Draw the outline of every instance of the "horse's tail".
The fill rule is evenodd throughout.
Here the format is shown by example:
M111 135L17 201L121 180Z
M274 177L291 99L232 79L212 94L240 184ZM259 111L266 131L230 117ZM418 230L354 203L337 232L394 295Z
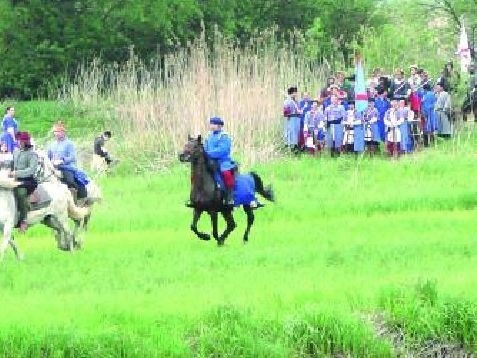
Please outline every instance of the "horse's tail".
M250 172L255 184L255 189L257 193L258 193L266 199L270 201L275 201L275 197L274 192L271 186L272 185L270 185L265 188L262 180L258 174L254 172Z
M68 213L68 217L75 220L82 220L90 214L90 208L88 207L78 207L74 202L74 200L71 194L67 195Z

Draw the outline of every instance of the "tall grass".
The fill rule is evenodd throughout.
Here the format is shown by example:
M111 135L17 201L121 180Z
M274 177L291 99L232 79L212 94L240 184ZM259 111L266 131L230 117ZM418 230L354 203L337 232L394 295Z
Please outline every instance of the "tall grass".
M62 88L60 98L70 100L78 107L94 109L105 115L107 125L121 135L120 149L127 157L142 158L151 165L160 164L173 158L188 134L206 133L208 116L219 115L226 121L225 129L234 137L234 150L248 164L275 157L281 142L283 124L282 107L287 87L296 83L302 91L307 90L314 96L325 81L326 70L304 56L301 44L302 39L297 35L288 43L280 45L275 41L273 33L264 33L262 37L257 37L244 47L239 48L217 34L212 47L206 45L205 39L201 37L175 53L163 56L159 54L156 60L150 63L144 63L132 54L129 61L124 64L111 66L103 64L98 60L80 68L75 80Z

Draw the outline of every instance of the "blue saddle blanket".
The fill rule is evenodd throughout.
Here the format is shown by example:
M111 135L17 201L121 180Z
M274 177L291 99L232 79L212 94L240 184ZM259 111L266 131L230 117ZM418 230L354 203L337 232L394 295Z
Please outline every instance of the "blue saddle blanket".
M63 168L63 170L67 170L73 173L76 183L80 185L85 186L90 182L90 180L84 172L76 168Z
M255 182L253 178L250 174L239 174L235 176L234 193L234 205L237 207L243 205L250 205L250 203L257 200L255 194ZM225 185L222 176L218 170L214 175L215 181L222 191L226 190L225 189Z

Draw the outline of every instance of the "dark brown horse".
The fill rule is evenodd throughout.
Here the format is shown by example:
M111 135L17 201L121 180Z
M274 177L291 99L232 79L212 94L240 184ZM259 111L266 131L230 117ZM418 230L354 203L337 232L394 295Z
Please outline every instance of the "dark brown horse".
M196 138L189 137L183 151L178 157L181 162L191 162L191 194L190 192L191 205L194 209L191 230L202 240L210 240L210 235L198 230L197 225L201 215L204 211L208 213L211 219L212 225L212 235L220 247L228 236L237 226L233 217L233 208L223 204L224 203L222 190L218 187L214 178L214 174L216 166L214 162L210 160L205 152L202 142L201 135ZM273 191L270 187L264 188L261 178L255 173L242 174L236 174L236 188L243 183L249 190L252 198L256 192L269 201L274 201ZM248 242L249 233L254 221L255 216L253 211L256 206L256 202L246 200L241 205L247 216L247 226L243 238L244 243ZM219 235L218 230L218 212L222 215L226 223L226 228L223 233Z

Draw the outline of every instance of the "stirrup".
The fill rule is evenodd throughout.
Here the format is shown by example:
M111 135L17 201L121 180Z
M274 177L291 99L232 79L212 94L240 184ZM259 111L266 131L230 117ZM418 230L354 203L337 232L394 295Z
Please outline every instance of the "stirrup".
M250 202L249 206L253 209L257 209L265 206L256 200L252 200L254 201Z
M193 201L189 200L185 202L185 206L191 208L195 208L195 207L192 202Z

